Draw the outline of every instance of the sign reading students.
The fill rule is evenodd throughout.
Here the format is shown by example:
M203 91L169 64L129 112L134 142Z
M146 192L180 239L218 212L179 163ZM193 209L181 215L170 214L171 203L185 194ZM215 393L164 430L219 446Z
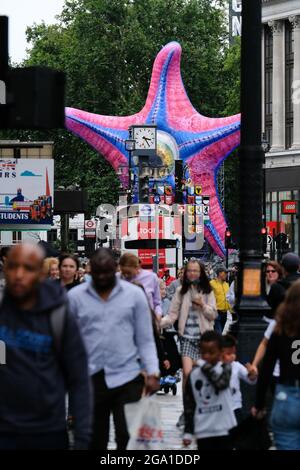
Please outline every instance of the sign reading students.
M241 36L242 13L242 1L240 0L229 0L229 41L231 45L234 41L234 37L237 36Z

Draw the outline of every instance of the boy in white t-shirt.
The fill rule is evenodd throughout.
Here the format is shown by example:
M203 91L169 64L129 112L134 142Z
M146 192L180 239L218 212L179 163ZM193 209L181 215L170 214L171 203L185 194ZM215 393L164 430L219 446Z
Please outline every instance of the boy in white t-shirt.
M257 378L257 373L255 368L251 364L247 364L245 366L236 360L236 351L237 343L236 339L232 336L228 334L222 337L222 360L224 363L231 364L232 370L230 382L230 387L232 402L232 408L235 414L236 419L238 424L241 422L242 398L240 387L240 379L251 385L256 384Z
M188 378L184 394L184 405L185 433L183 437L183 444L186 446L191 443L193 435L197 438L198 450L228 450L232 449L230 431L236 424L235 416L233 411L231 393L229 388L231 373L231 365L221 363L222 351L222 336L214 331L207 331L201 336L200 343L201 358L193 369Z

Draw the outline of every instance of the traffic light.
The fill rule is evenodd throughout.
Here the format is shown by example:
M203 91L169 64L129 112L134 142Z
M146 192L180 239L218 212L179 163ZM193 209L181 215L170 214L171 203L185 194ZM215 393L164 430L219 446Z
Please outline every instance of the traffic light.
M232 248L232 238L231 231L227 228L226 227L225 236L225 247L227 250L231 248Z
M231 232L227 226L225 233L225 246L226 250L233 249L237 249L237 243L233 241L232 233Z
M148 176L144 176L144 177L139 178L139 202L142 203L148 203L149 201L149 178Z
M267 229L266 227L262 227L261 231L262 241L262 245L263 253L266 253L267 251L267 235L268 237Z

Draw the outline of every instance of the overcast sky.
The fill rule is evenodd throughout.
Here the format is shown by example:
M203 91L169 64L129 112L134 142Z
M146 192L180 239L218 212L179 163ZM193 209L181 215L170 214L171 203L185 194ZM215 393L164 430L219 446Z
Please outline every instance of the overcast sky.
M43 19L46 24L51 24L55 22L55 16L61 12L65 0L0 0L0 15L5 15L9 17L9 54L13 62L19 62L26 57L26 47L28 47L25 36L26 27L31 25L34 23L40 23Z

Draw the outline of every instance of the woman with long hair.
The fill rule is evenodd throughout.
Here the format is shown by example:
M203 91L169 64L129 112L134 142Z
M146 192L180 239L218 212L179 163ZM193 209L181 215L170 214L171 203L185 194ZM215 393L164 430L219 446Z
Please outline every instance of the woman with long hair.
M59 257L59 262L60 280L64 287L68 291L74 287L78 286L79 284L77 277L79 266L79 262L78 258L70 254L65 254Z
M280 369L280 375L275 394L271 417L271 425L274 436L275 445L278 450L300 450L300 313L300 281L296 281L288 290L285 300L278 308L276 314L276 323L274 331L268 343L267 349L258 380L255 406L252 410L252 414L259 419L265 414L265 400L267 390L270 384L275 363L279 359Z
M189 261L186 266L184 271L182 285L176 289L168 314L162 318L160 325L163 328L173 325L178 319L178 332L180 340L183 375L183 391L188 376L192 369L194 361L197 361L200 357L200 339L202 334L208 330L213 330L214 326L214 321L217 317L217 313L215 297L210 286L208 278L206 274L204 265L195 259Z

